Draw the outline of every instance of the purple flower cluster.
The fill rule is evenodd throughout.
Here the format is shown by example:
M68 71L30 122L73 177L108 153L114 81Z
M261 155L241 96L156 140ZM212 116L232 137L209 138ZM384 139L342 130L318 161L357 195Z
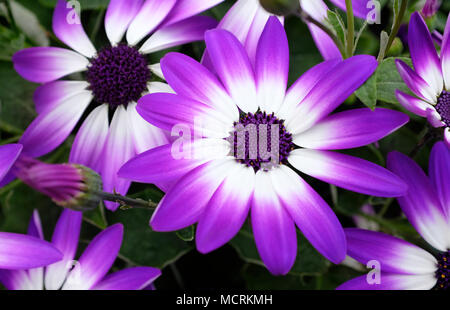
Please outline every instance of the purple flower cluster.
M0 145L0 187L18 178L65 208L56 224L51 243L45 241L38 212L34 211L27 235L0 232L0 282L8 289L146 289L161 274L160 270L150 267L135 267L107 274L119 253L124 233L122 224L111 225L96 236L75 261L84 210L99 206L103 192L126 195L132 182L155 184L165 192L149 223L154 231L171 232L195 225L195 244L198 251L205 254L220 248L231 240L249 218L260 259L273 275L286 275L296 262L299 230L319 253L334 264L340 264L348 256L365 265L374 259L383 265L381 285L370 285L365 274L342 284L339 289L449 289L450 226L450 18L447 23L439 56L423 17L417 11L411 15L408 38L413 68L400 59L396 61L398 72L413 94L396 91L398 102L410 112L427 118L433 127L442 128L442 138L431 151L428 177L411 158L393 150L387 157L387 168L350 154L346 151L371 145L393 133L409 122L409 115L392 109L378 107L373 109L343 105L377 70L379 62L371 55L344 57L330 36L314 23L307 22L312 36L325 61L313 66L292 84L288 84L291 61L288 38L284 26L284 18L267 13L256 0L238 0L219 23L210 17L198 15L224 0L111 0L106 13L104 27L110 44L97 51L80 23L68 23L67 15L73 11L65 0L59 0L54 11L53 30L57 38L71 49L55 47L35 47L18 51L13 58L14 68L24 79L41 84L34 94L37 115L17 144ZM375 231L343 227L333 209L311 184L313 178L345 190L376 197L395 198L412 226L438 254L434 255L400 238ZM146 55L175 46L204 39L206 46L201 62L176 51L166 54L157 65L149 63ZM73 131L75 136L67 164L48 164L38 159L59 147ZM326 24L328 8L323 1L300 0L300 9L318 22ZM367 0L353 1L353 12L357 18L368 18L372 11ZM423 15L434 15L436 2L426 4ZM118 201L104 201L106 208L115 212L120 205ZM330 0L339 8L346 9L346 0Z

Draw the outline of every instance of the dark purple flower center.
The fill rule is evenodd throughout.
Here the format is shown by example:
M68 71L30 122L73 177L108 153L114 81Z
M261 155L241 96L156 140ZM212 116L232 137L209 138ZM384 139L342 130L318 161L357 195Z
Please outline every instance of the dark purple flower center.
M284 121L279 119L272 114L257 111L256 113L249 113L242 116L239 121L234 124L234 130L227 140L234 146L232 155L241 163L254 168L255 172L261 169L265 170L269 170L273 167L280 164L287 164L287 159L290 153L294 148L292 136L286 129L284 125Z
M118 46L106 48L99 52L98 56L91 60L87 73L87 80L90 84L90 89L94 93L96 101L100 103L107 103L114 107L127 104L138 100L147 87L147 84L151 77L151 73L148 67L147 62L143 55L136 49L124 44Z
M449 290L450 288L450 251L447 251L449 252L439 254L438 259L438 270L436 271L437 283L436 288L440 290Z
M442 119L442 121L447 125L445 126L450 127L450 93L446 91L443 91L438 100L438 102L435 108L440 115Z

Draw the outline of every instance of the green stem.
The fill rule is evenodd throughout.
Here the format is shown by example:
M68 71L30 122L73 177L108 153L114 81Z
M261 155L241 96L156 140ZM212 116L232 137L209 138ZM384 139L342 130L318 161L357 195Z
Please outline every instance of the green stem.
M108 193L104 192L98 192L94 193L96 194L102 198L102 200L105 200L118 203L121 205L122 209L133 208L152 210L154 210L158 205L158 204L151 201L147 201L140 199L135 199L117 194Z
M346 4L347 16L347 26L348 30L347 35L347 57L349 57L353 56L354 44L354 37L355 33L354 18L352 3L352 0L345 0Z
M326 33L333 41L336 45L343 56L345 55L345 49L342 43L332 31L327 27L315 19L307 13L301 9L299 9L299 12L295 15L298 17L304 22L307 23L312 23Z
M389 51L397 35L404 17L407 8L408 0L402 0L401 6L399 12L396 17L396 20L394 21L394 25L391 33L383 56L381 60L385 58Z

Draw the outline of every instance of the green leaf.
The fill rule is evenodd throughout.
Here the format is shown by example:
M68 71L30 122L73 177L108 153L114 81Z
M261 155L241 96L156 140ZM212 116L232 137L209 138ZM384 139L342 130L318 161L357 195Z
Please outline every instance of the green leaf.
M346 31L343 20L342 19L340 15L328 9L327 14L327 20L336 34L339 40L345 45L346 41Z
M358 99L359 99L368 107L373 110L375 109L377 101L377 72L375 72L355 93Z
M314 276L326 272L330 264L327 260L314 249L302 234L298 234L298 249L296 261L289 274L291 275L304 276ZM236 250L244 261L262 266L265 266L261 260L257 250L251 230L248 224L246 224L231 242L231 244Z
M149 225L152 211L139 209L131 209L127 210L119 210L113 213L108 213L107 219L110 224L117 223L122 223L124 226L124 237L120 254L128 261L137 265L158 267L163 268L175 261L180 257L192 249L193 245L180 239L175 233L164 233L152 231Z
M409 65L413 64L412 63L410 58L399 57L397 58L388 58L383 61L379 66L377 70L377 96L378 100L394 104L398 104L398 102L395 95L395 91L398 89L406 93L411 93L409 89L404 82L397 70L395 63L395 59L401 59Z
M19 134L29 125L36 115L34 108L33 97L34 90L36 89L37 85L26 81L16 73L11 62L0 62L0 128L3 129L8 128L8 131Z
M105 215L104 207L103 204L99 204L99 205L96 209L89 211L83 213L83 220L93 225L102 230L108 227L108 224Z
M187 242L192 241L194 240L195 234L194 226L192 225L188 227L183 229L176 232L176 235L182 240Z
M49 39L44 28L40 24L38 19L34 13L20 4L15 1L10 1L11 10L13 18L18 28L34 43L40 46L49 46Z

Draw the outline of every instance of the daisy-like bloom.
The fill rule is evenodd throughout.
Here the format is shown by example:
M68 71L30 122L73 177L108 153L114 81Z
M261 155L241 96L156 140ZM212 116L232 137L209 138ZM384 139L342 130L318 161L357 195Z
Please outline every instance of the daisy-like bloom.
M49 264L44 268L37 268L26 270L0 270L0 281L8 290L129 290L138 290L148 287L161 273L159 269L148 267L134 267L107 274L116 259L120 249L123 237L123 224L116 224L107 228L95 237L77 260L75 260L82 221L82 213L70 210L64 210L57 223L52 238L52 244L62 252L64 256L58 263ZM35 209L29 226L28 234L40 239L44 239L39 214Z
M14 55L13 60L16 71L27 80L44 84L36 90L34 98L38 116L25 132L20 142L24 145L23 153L35 158L49 153L61 144L73 130L92 101L96 104L77 133L70 155L70 162L82 164L102 174L105 191L126 194L131 182L117 178L117 172L120 166L133 156L151 148L168 143L167 136L164 132L145 122L136 112L136 102L144 93L169 89L161 83L151 83L152 72L159 75L159 65L148 65L145 55L174 46L203 39L204 31L216 26L217 22L208 16L194 16L216 5L224 0L111 0L106 13L105 22L105 30L111 44L97 51L87 36L74 9L64 0L59 0L55 9L53 19L53 30L58 39L74 50L52 47L39 47L22 50ZM59 80L76 72L82 72L85 80ZM116 209L118 204L107 202L107 208ZM139 47L140 42L150 34L149 38ZM111 123L108 113L113 113ZM125 35L127 44L122 40Z
M20 234L0 232L0 268L9 269L19 269L41 267L58 261L62 259L62 254L53 246L51 244L33 237ZM12 167L19 156L23 146L17 144L1 145L0 148L0 182Z
M348 248L348 255L365 265L370 261L379 261L381 272L379 284L370 284L364 276L353 279L341 285L338 289L392 289L396 290L407 289L450 289L450 181L448 177L450 170L450 151L443 142L438 142L433 148L430 159L429 178L412 159L400 153L394 152L388 155L388 167L402 178L409 186L408 194L398 199L400 206L410 222L421 236L437 251L434 255L406 241L382 233L356 229L346 229Z
M102 190L102 184L100 176L95 172L87 167L76 164L48 164L25 156L21 156L13 168L14 174L26 184L32 188L50 197L57 205L79 211L91 210L97 207L101 200L99 194Z
M409 26L408 38L411 56L414 70L409 67L406 63L400 60L396 61L397 68L404 81L415 96L412 96L399 90L396 91L396 96L400 104L412 113L427 118L430 124L437 128L444 127L444 140L450 147L450 18L447 20L440 57L437 54L431 35L425 22L419 13L416 12L412 14Z
M336 58L341 59L342 57L341 53L334 42L327 33L312 23L307 23L309 29L319 51L325 60L335 59ZM327 19L328 6L321 0L300 0L301 8L312 17L316 20L322 23ZM370 17L371 12L374 8L370 5L371 0L352 0L354 15L359 18L365 19ZM329 0L335 5L343 10L346 10L345 0Z
M337 263L344 259L346 251L345 237L338 219L326 203L290 166L319 179L347 189L378 196L398 196L404 194L406 186L396 175L377 165L351 156L327 151L334 149L346 149L366 145L387 135L408 122L406 114L384 109L358 109L327 116L372 75L378 64L372 56L356 56L345 61L335 60L323 63L313 68L304 75L287 91L289 60L288 42L283 26L276 17L270 17L259 41L254 67L240 41L228 31L217 29L207 32L205 36L208 53L217 76L188 56L172 52L163 58L161 66L167 81L177 94L160 93L147 95L139 101L137 110L144 119L163 129L183 132L183 136L174 142L143 153L130 161L121 168L119 175L139 182L154 183L158 180L165 180L172 185L151 219L151 227L157 231L173 231L197 223L196 242L199 252L206 253L218 248L229 241L241 228L250 210L253 230L257 247L263 261L273 274L286 274L294 263L297 251L296 224L318 251L333 262ZM251 140L258 136L257 146L250 142L250 132L246 133L244 151L239 140L240 132L249 128L253 131ZM186 138L194 125L204 131L193 141ZM193 156L178 154L179 149L191 149ZM267 157L262 144L271 146L271 155Z

